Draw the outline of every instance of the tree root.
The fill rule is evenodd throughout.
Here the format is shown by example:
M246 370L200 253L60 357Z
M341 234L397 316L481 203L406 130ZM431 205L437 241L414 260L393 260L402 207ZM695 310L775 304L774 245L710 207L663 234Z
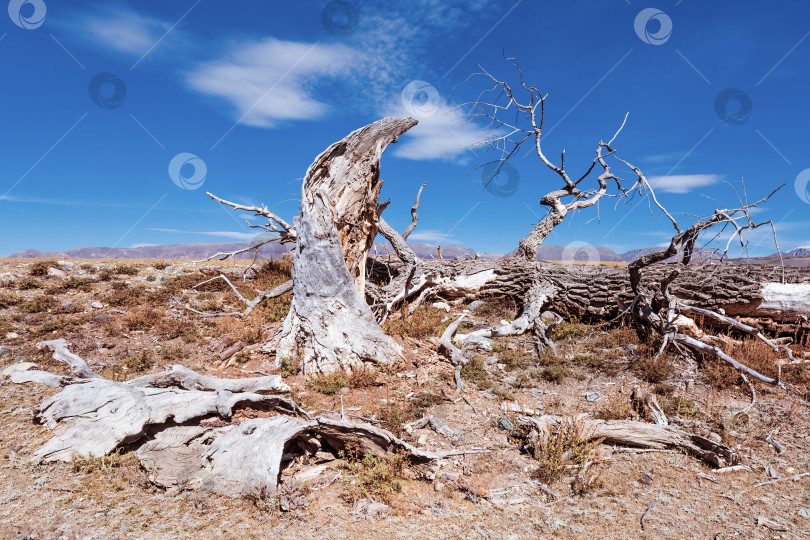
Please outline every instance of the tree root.
M64 376L43 371L15 371L12 375L13 382L38 382L63 389L35 408L35 420L54 432L54 436L33 453L35 462L70 461L76 458L100 457L125 446L133 448L151 481L159 486L171 489L205 490L231 496L264 497L276 491L280 470L292 457L314 453L322 448L338 453L346 450L383 457L395 452L405 452L414 471L419 475L432 476L434 461L460 452L434 453L419 449L401 440L388 431L367 423L309 415L291 399L278 395L265 395L257 392L290 390L278 375L239 379L229 379L205 376L181 366L172 366L165 371L122 382L107 380L94 373L83 359L68 351L65 339L38 343L40 349L52 349L55 359L68 365L75 376ZM222 420L229 421L237 409L246 405L266 411L272 416L252 419L238 424L222 425Z

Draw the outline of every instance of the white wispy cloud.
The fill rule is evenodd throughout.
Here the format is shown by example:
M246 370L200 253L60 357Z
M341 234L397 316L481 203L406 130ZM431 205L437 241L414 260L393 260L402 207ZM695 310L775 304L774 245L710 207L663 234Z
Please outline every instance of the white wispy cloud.
M146 230L183 234L203 235L210 236L233 239L236 240L252 240L258 233L252 233L232 231L189 231L166 228L149 228Z
M426 116L414 114L414 110L409 110L402 103L390 104L388 108L382 110L381 114L388 116L415 116L419 123L400 138L399 142L393 148L393 153L399 157L414 160L453 159L491 137L490 133L475 124L468 122L461 111L451 106L442 97L436 103L431 105L429 109L432 113Z
M175 22L146 15L143 10L136 10L125 5L101 5L89 12L83 11L75 16L55 20L54 24L93 44L103 46L98 50L120 53L137 58L149 51L160 40L160 49L165 50L188 45L191 38L179 28L175 28L167 35L161 39Z
M648 180L651 186L658 191L681 194L688 193L696 189L714 184L721 180L722 176L714 174L693 174L689 175L651 176Z
M413 241L447 245L452 244L459 244L459 241L455 239L450 235L440 230L425 230L412 233L408 238L409 241Z
M198 65L185 76L190 88L202 94L225 100L233 109L233 118L243 124L260 127L272 127L282 120L309 120L323 117L330 107L316 97L313 88L316 84L323 84L325 79L336 79L347 77L364 62L364 54L344 44L326 44L285 41L272 38L236 44L224 56Z

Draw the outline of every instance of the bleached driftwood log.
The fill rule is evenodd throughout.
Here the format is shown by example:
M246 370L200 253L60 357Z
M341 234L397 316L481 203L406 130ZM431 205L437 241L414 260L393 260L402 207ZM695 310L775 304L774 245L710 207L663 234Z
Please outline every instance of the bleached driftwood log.
M430 474L430 464L437 459L459 453L431 453L412 446L385 430L372 425L325 417L311 417L288 397L256 393L289 390L278 375L234 380L205 376L181 366L173 366L165 371L121 382L107 380L92 371L83 359L68 351L66 341L59 339L38 344L39 348L53 350L55 359L68 365L75 376L64 376L41 371L13 371L12 380L18 383L35 382L63 388L36 408L35 419L54 432L54 436L32 455L36 462L66 461L103 456L124 446L136 449L136 454L152 482L159 486L174 489L199 489L232 496L265 497L275 491L283 464L294 456L313 454L322 448L338 452L352 446L359 455L385 456L398 451L405 452L415 470ZM242 405L261 410L271 416L227 424Z
M308 169L303 183L300 210L296 226L297 233L293 273L293 298L290 310L278 333L265 347L265 351L275 350L277 362L296 359L305 374L327 373L337 371L350 371L366 362L386 364L401 356L401 347L383 333L374 318L364 296L366 260L377 231L378 203L381 186L379 179L380 158L385 148L416 123L413 119L386 118L352 133L323 152Z
M718 467L733 465L739 461L739 455L731 448L695 434L689 433L673 427L626 420L603 420L591 419L582 414L572 418L547 415L537 417L521 416L517 418L518 423L532 428L526 439L524 448L537 459L542 458L542 451L550 436L569 426L565 424L575 423L582 440L587 441L602 439L606 442L620 445L654 449L675 448L684 450Z
M105 379L94 373L81 358L69 352L63 339L38 343L39 348L54 350L54 359L68 364L78 377L63 377L38 370L16 371L12 374L12 382L37 382L64 389L47 399L35 409L35 420L54 431L54 437L34 452L34 459L41 461L70 461L74 456L89 457L106 455L121 446L144 438L152 427L198 420L213 415L229 419L235 407L245 404L301 415L305 413L290 399L276 395L263 395L255 392L290 391L278 375L238 380L233 380L202 376L181 366L174 366L164 373L142 377L126 382L116 382Z

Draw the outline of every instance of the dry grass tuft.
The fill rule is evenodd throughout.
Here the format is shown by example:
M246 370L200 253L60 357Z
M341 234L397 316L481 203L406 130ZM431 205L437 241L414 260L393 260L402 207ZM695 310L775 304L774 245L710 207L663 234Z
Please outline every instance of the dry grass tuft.
M334 395L343 388L362 388L378 385L376 372L367 366L362 367L354 370L349 374L341 372L336 372L328 374L321 374L309 380L307 384L312 390L327 395Z
M21 301L20 297L16 295L12 294L0 293L0 309L4 309L18 305Z
M403 452L398 452L386 458L378 457L369 454L361 455L359 442L347 445L338 455L346 461L345 468L348 472L354 475L354 482L347 487L346 498L353 503L362 498L368 498L390 503L393 495L401 491L404 485L404 470L408 462L408 456Z
M24 313L41 313L50 311L59 308L61 305L58 300L50 296L42 295L38 295L27 301L18 305L19 310Z
M588 440L583 431L582 422L573 417L564 417L561 421L559 428L545 439L538 436L532 439L533 444L532 453L539 463L537 468L531 473L538 481L549 484L556 481L562 477L568 467L585 464L592 450L601 444L602 440Z
M17 283L18 290L29 290L38 289L42 288L42 284L37 280L32 277L21 278Z
M595 414L596 418L604 420L626 420L634 417L635 413L631 402L630 397L617 390L609 395L601 401L601 405Z
M436 308L420 305L408 316L406 309L400 312L401 316L396 319L388 319L383 325L383 329L388 335L402 336L406 336L417 339L440 335L451 322L449 319L445 320L446 316L445 312Z
M743 364L767 376L775 378L778 374L778 366L779 356L763 342L757 339L745 339L740 347L724 347L725 352ZM704 357L701 362L702 372L707 383L717 389L721 389L744 384L738 370L723 360L712 357Z
M38 277L47 276L49 268L57 268L58 266L57 262L53 260L46 260L44 261L38 261L30 265L29 270L29 275L32 276Z
M660 383L666 380L673 375L674 371L673 356L668 353L661 354L657 358L650 348L644 348L639 356L631 362L631 368L643 379L651 383Z
M463 379L474 382L479 390L485 390L492 387L492 383L489 379L489 374L485 367L483 359L479 356L473 356L462 368L460 374Z

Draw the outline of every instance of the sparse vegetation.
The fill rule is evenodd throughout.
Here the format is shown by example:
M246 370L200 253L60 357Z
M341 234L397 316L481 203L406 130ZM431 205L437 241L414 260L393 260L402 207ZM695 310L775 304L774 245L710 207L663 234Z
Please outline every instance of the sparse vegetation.
M631 364L632 369L643 379L651 383L661 383L671 377L674 372L673 358L670 354L666 353L656 357L655 353L647 349L644 353L637 357Z
M75 455L72 464L74 472L82 472L86 474L98 471L108 472L115 468L118 468L121 464L121 456L118 450L117 450L108 455L96 457L80 458Z
M334 395L344 387L351 388L362 388L377 385L377 375L369 366L364 366L354 370L348 374L342 372L338 372L327 374L321 374L310 379L307 383L310 388L315 391L327 395Z
M139 272L138 268L130 265L122 264L118 264L112 268L112 272L116 275L126 275L133 276L138 274Z
M27 301L21 303L18 307L19 310L24 313L40 313L55 309L60 306L60 302L52 297L43 295L38 295Z
M550 434L546 440L539 438L535 441L534 450L534 456L538 461L537 467L533 472L533 476L541 482L549 484L554 482L561 478L569 465L583 465L591 451L601 444L601 440L587 440L583 434L581 424L573 417L564 417L557 431Z
M16 305L20 303L20 297L16 295L12 294L0 293L0 309L8 308Z
M345 469L354 476L354 482L347 489L346 497L353 502L366 497L386 502L390 502L394 494L402 491L404 484L404 469L408 461L407 455L398 451L387 458L377 457L369 454L361 455L359 443L347 445L338 455L346 461Z
M431 307L421 305L414 310L409 316L406 311L400 312L400 317L396 319L390 319L384 323L383 328L389 334L400 336L407 336L413 338L420 339L431 336L439 336L451 322L444 311Z
M474 382L479 390L484 390L492 387L492 382L488 379L489 375L484 365L483 359L479 356L473 356L462 368L460 373L462 378L463 379Z
M17 283L17 287L20 291L24 291L29 290L38 289L42 288L42 283L32 277L27 277L20 279Z
M44 261L38 261L30 265L29 270L29 275L32 276L38 277L47 276L49 268L57 268L58 266L57 262L52 260L46 260Z
M560 383L571 374L570 368L562 364L555 364L544 368L540 372L540 377L545 380L556 383Z

